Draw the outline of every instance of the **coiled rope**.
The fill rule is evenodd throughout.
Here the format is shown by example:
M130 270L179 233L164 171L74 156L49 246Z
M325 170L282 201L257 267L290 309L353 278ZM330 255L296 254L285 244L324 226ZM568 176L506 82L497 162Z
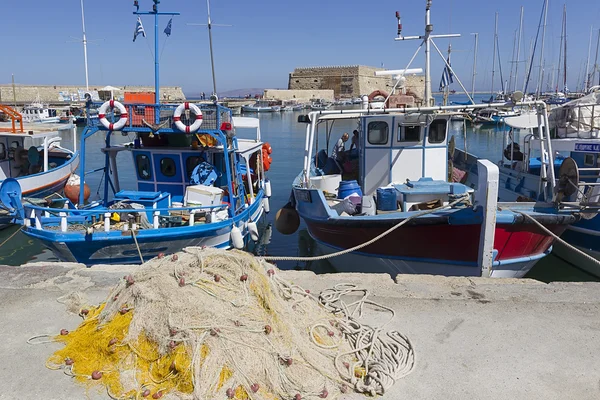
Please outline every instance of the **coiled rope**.
M344 255L359 250L372 244L386 236L415 218L430 214L440 210L453 207L458 204L469 200L469 194L464 194L459 198L445 205L421 212L408 217L377 236L363 243L348 249L325 255L304 257L296 256L295 257L289 256L263 256L258 258L269 261L318 261Z

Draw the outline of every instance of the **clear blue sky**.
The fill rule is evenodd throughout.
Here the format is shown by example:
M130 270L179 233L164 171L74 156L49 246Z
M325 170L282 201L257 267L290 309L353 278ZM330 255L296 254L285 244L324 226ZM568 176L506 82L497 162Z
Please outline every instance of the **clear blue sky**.
M211 7L212 23L232 24L232 27L214 27L213 32L218 91L263 87L287 88L288 75L295 67L356 64L403 69L417 46L418 42L395 42L396 27L395 10L402 12L405 35L423 33L425 0L383 0L368 2L353 0L304 0L300 2L267 0L254 1L212 0ZM14 72L17 84L84 84L83 52L81 43L68 43L72 36L81 37L80 0L4 0L0 6L3 15L0 27L0 37L6 38L0 63L0 83L9 83ZM525 5L524 34L521 59L525 59L538 26L543 0L433 0L432 16L435 33L461 33L462 37L452 41L454 51L452 63L462 81L470 88L473 51L473 31L480 34L477 89L490 90L494 12L499 11L501 55L505 79L508 79L514 31L518 28L520 6ZM85 10L88 41L100 40L88 46L90 83L94 85L153 85L153 59L149 48L153 48L153 17L142 18L148 36L132 42L135 19L131 0L85 0ZM180 11L181 15L174 18L171 36L162 50L166 36L162 33L169 17L161 17L159 25L161 55L161 84L182 86L187 93L212 90L207 29L186 24L207 22L205 0L161 0L160 11ZM597 31L600 26L600 0L567 0L568 20L568 62L569 88L574 89L587 57L590 27L594 25L593 58ZM557 64L563 1L550 0L545 55L547 65ZM437 89L443 62L434 54L432 65L433 88ZM143 10L151 9L152 0L139 0ZM438 46L445 52L449 40L437 39ZM413 66L424 66L422 52ZM525 68L521 63L519 82L521 87Z

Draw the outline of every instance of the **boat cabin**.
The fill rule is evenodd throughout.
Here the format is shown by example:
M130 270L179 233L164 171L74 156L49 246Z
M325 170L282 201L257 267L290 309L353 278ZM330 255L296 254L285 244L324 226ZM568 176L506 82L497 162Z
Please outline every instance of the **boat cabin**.
M356 179L364 195L373 195L379 188L395 183L403 183L407 181L416 181L423 178L446 181L448 174L447 134L450 116L445 114L422 113L406 114L371 113L357 114L326 114L318 116L315 132L313 136L315 149L317 155L313 161L314 175L308 178L314 185L325 185L330 189L342 180ZM346 151L336 159L332 159L332 148L343 132L349 132L350 138L345 144ZM326 132L324 146L317 138L319 134L319 127ZM350 143L354 141L359 145L349 151ZM353 130L358 131L358 139L353 138Z

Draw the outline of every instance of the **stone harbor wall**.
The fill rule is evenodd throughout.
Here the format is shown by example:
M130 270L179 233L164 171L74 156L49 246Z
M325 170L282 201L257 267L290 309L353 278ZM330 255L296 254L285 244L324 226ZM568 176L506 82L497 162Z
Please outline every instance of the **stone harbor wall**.
M369 94L376 90L380 90L388 92L393 88L394 83L391 77L375 77L375 71L382 71L386 69L373 67L357 65L351 66L334 66L316 67L296 68L289 76L288 90L322 90L327 89L334 90L334 98L351 98ZM414 96L416 103L420 103L423 98L424 86L424 77L413 75L407 76L405 91L409 94Z
M54 104L64 102L66 103L82 101L86 91L84 86L66 85L15 85L16 103L29 103L39 99L41 102ZM186 100L186 98L181 87L161 87L161 101L168 101L173 102ZM154 92L154 87L150 86L115 86L112 91L115 99L118 100L123 98L125 92ZM11 103L15 101L12 85L0 85L0 103ZM104 86L90 86L89 90L94 100L108 100L107 95L110 99L110 91L103 91Z
M316 99L324 99L330 101L334 101L334 90L330 89L320 90L292 90L270 89L264 89L264 99L274 99L286 101L291 100L296 100L299 102L305 102Z

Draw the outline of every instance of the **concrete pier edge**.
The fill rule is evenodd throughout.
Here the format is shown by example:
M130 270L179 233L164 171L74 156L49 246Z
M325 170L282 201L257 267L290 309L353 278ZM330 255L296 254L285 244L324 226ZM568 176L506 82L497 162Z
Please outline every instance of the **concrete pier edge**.
M283 277L316 293L342 282L352 283L369 290L369 298L395 310L396 318L385 328L398 330L409 337L415 348L417 363L413 373L398 382L381 398L390 399L533 399L596 399L600 398L600 283L544 283L527 279L455 278L421 275L399 275L394 279L384 274L331 274L317 275L308 271L280 271ZM4 383L0 398L34 399L107 398L106 393L87 392L60 371L49 371L44 364L48 356L58 348L57 344L27 345L27 339L38 334L57 334L62 328L73 329L82 321L78 316L67 313L65 306L56 301L60 296L75 291L84 292L89 304L97 304L108 295L108 291L123 275L135 270L136 266L97 266L87 268L80 264L39 262L18 267L0 266L0 354L4 361L0 370L0 380ZM365 318L369 323L380 324L389 319L389 314L380 310L369 309ZM345 398L364 398L353 394Z

